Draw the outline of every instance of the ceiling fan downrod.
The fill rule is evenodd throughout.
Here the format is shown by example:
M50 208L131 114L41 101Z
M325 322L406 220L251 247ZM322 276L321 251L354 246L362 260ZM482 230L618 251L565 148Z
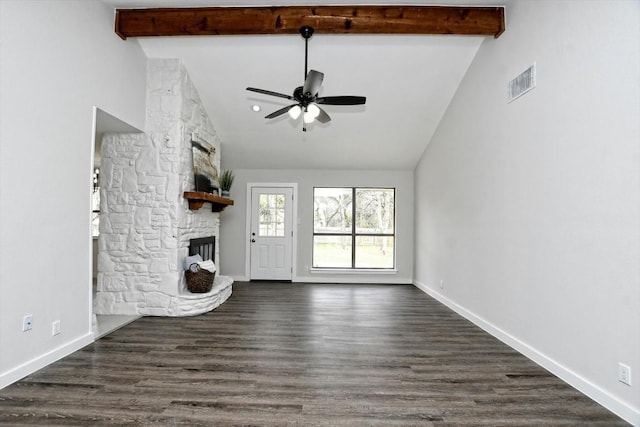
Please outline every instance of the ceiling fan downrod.
M305 40L305 69L304 67L305 72L303 78L303 82L306 78L308 73L308 41L314 33L314 29L312 27L308 26L302 26L299 31L301 35Z
M313 35L314 31L313 27L309 26L302 26L299 31L301 35L305 40L305 63L303 81L307 78L308 72L308 42L312 35ZM307 114L308 108L308 102L303 102L302 107L305 114ZM306 123L303 119L303 129L302 127L303 132L306 132Z

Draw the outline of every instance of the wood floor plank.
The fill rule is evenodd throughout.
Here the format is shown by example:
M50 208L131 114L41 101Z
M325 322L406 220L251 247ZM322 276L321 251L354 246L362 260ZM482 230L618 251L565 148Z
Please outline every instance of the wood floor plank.
M144 317L0 391L0 425L176 425L413 426L623 426L628 424L540 367L410 285L378 285L259 283L234 283L232 297L213 312L190 318Z

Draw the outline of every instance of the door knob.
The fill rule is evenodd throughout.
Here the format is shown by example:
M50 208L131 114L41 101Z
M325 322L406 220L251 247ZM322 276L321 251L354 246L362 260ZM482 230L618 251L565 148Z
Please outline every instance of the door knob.
M255 239L251 239L251 242L254 243L255 243Z

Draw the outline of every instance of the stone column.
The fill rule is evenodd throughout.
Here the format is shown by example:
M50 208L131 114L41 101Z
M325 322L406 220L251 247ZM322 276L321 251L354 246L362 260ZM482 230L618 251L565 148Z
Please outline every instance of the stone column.
M198 314L215 308L231 294L231 278L217 275L213 290L206 294L191 294L186 290L182 262L188 251L189 240L193 238L219 235L219 214L205 208L192 212L183 198L183 192L194 189L191 137L193 133L216 148L218 169L220 166L220 144L214 128L184 67L175 59L150 59L148 63L147 90L147 120L145 134L106 134L102 141L101 208L98 266L98 287L94 310L96 314L131 314L173 316Z

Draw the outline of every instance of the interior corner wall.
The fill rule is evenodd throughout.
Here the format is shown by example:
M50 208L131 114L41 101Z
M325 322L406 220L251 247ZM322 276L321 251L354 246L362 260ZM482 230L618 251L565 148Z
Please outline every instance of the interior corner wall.
M405 284L412 283L413 275L413 171L311 170L234 170L235 178L230 197L234 200L234 205L227 208L221 213L220 244L220 257L219 266L224 274L232 277L236 280L249 280L245 262L248 239L246 228L247 214L247 183L297 183L298 195L296 203L298 224L294 225L296 244L296 261L293 279L299 282L350 283L392 283ZM354 186L391 187L396 189L396 274L377 273L358 274L354 272L344 273L309 272L307 267L311 266L312 252L313 214L313 189L317 186Z
M93 136L93 106L97 107L140 129L144 129L145 117L146 56L136 41L122 41L113 31L114 11L95 0L40 1L2 0L0 6L0 210L0 388L93 341L91 322L91 191ZM33 330L22 332L23 315L33 314ZM52 323L61 320L61 334L52 337Z
M472 320L630 422L640 425L640 148L640 3L636 1L511 1L507 3L507 31L499 38L484 41L415 171L416 236L415 284ZM517 100L506 103L507 82L536 62L537 87ZM634 376L630 387L618 381L618 362L630 365Z

